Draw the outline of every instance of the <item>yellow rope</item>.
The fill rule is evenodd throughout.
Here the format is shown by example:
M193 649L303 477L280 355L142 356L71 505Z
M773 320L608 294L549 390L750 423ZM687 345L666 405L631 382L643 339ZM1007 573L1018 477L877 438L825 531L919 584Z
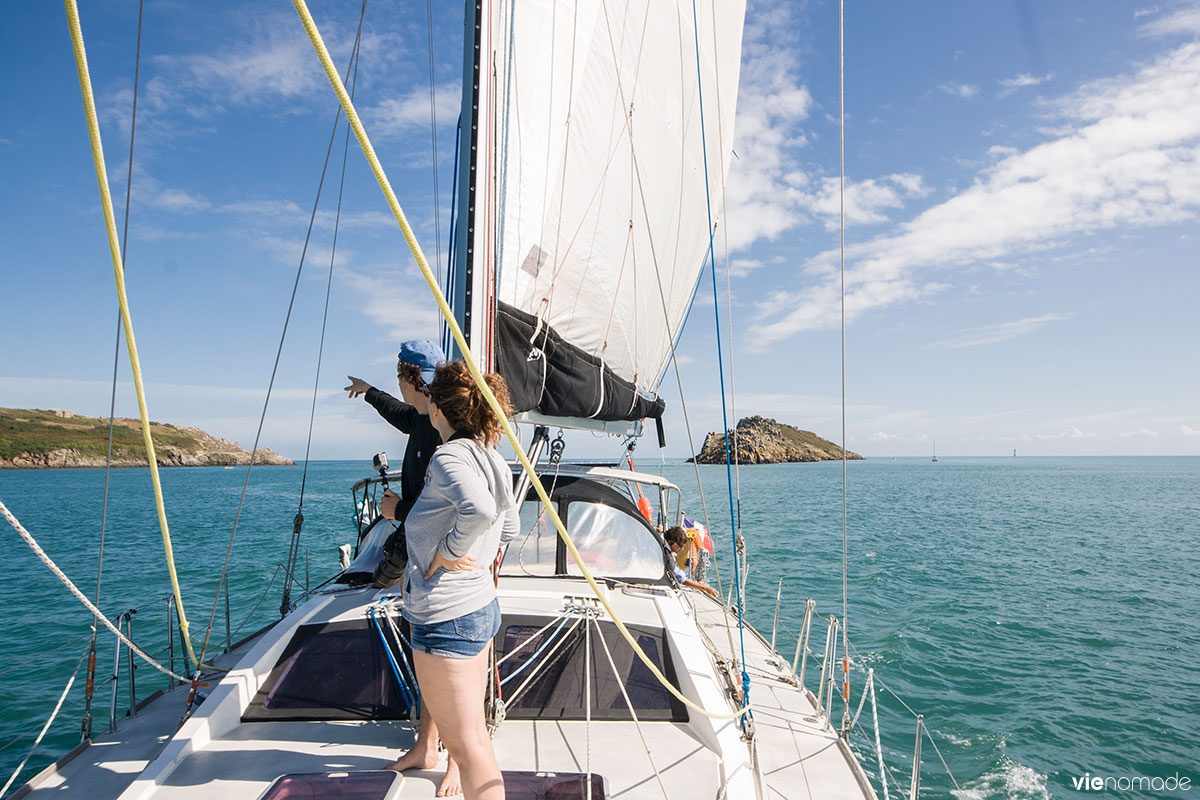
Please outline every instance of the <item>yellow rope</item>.
M125 287L123 266L95 106L82 34L75 0L64 0L89 132L92 154L99 185L125 337L134 379L143 433L153 485L158 518L181 631L189 658L194 665L200 666L191 645L174 559L163 499L138 356Z
M708 711L685 696L668 680L640 647L603 594L573 543L502 410L470 353L470 349L444 297L410 226L344 86L304 0L292 1L327 76L341 103L342 107L378 183L441 313L448 326L470 372L490 407L500 422L507 438L565 544L597 598L634 651L659 682L681 702L701 715L716 719L733 719L741 716L752 707L748 704L731 714L716 714Z

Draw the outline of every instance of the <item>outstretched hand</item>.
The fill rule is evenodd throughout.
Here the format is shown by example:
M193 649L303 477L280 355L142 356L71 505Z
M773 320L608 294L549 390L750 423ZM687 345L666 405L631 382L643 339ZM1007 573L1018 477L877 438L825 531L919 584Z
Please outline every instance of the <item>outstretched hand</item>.
M351 384L343 389L349 393L350 400L356 398L366 393L372 386L361 379L351 376L347 376Z
M469 554L465 555L457 560L449 560L444 557L439 550L435 555L434 559L424 576L424 580L429 580L436 572L439 568L449 571L470 571L476 569L477 563L475 557Z

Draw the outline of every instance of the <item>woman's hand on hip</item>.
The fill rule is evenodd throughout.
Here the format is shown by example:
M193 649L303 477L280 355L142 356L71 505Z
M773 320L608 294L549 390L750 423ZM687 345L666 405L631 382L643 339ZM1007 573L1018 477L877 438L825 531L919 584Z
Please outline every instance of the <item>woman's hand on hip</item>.
M456 560L450 560L444 557L439 550L436 553L433 561L424 576L424 580L429 580L436 572L439 568L448 571L471 571L477 568L477 562L474 556L468 554Z

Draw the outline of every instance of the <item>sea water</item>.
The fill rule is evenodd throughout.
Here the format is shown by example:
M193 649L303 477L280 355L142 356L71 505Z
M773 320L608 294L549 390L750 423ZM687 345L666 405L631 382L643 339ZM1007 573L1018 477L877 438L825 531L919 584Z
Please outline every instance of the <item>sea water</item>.
M1200 458L871 459L846 465L846 575L853 714L869 666L877 674L880 735L892 797L909 788L917 712L930 733L922 745L921 794L973 800L996 798L1188 796L1200 788ZM215 594L246 476L245 469L195 468L162 471L167 511L187 614L197 647L213 618L210 651L277 619L282 579L276 566L286 559L302 474L300 466L256 468L251 475L230 558L230 615ZM781 653L792 656L807 596L818 603L810 647L820 656L828 614L842 615L842 465L829 463L743 466L732 503L747 543L746 618L770 638L778 583L784 581L777 640ZM0 610L0 780L5 780L27 752L85 651L91 616L6 525L0 533ZM109 616L134 607L137 642L165 657L168 580L147 470L112 472L99 603ZM0 497L88 597L95 597L104 470L0 471ZM304 525L293 596L337 570L336 547L355 538L350 485L370 473L365 463L311 462L303 502ZM699 466L703 500L692 464L644 461L637 466L681 485L686 513L711 525L722 586L728 589L732 570L730 495L724 467ZM82 668L58 718L15 786L77 743L84 702ZM103 733L108 724L113 638L101 635L93 729ZM851 740L879 790L869 700ZM168 684L162 675L143 664L136 671L138 699ZM1154 791L1165 779L1190 779L1189 791ZM805 681L815 690L820 664L810 660ZM118 715L129 705L123 664ZM832 716L842 719L840 694Z

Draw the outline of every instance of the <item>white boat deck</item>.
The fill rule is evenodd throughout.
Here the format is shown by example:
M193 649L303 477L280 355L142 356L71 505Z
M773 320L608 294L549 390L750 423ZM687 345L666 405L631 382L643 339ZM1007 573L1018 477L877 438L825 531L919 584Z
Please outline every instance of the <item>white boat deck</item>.
M756 786L751 754L733 720L712 720L689 711L689 722L642 722L640 731L633 721L505 720L494 739L498 760L505 771L585 773L588 769L605 778L610 798L653 798L671 798L716 797L875 800L860 767L815 709L813 699L790 681L790 669L773 666L769 646L748 629L745 652L750 665L761 784ZM277 658L292 626L283 625L241 651L250 655L213 692L173 740L187 694L180 688L149 703L136 718L123 720L117 733L100 736L66 765L44 771L25 790L28 797L182 800L219 797L223 800L254 800L281 774L378 770L409 747L415 738L412 726L405 721L239 721L244 708ZM716 713L730 713L724 680L715 675L708 645L728 659L730 652L721 605L696 592L627 593L613 590L608 597L626 621L665 626L682 690ZM506 614L553 613L565 595L584 595L586 586L574 581L524 579L501 583L501 605ZM294 623L361 615L370 594L356 592L316 601L315 606L296 612ZM433 797L445 766L429 772L407 772L396 796L405 800ZM708 643L688 618L693 612Z
M744 639L745 653L751 677L750 697L757 735L758 756L763 779L763 797L802 800L809 798L860 800L874 800L875 793L857 761L817 709L813 695L793 684L790 663L784 665L755 631L747 627ZM718 603L694 592L688 592L696 609L697 622L720 654L731 661L740 650L735 613L725 614ZM726 630L726 623L733 625L733 651Z

